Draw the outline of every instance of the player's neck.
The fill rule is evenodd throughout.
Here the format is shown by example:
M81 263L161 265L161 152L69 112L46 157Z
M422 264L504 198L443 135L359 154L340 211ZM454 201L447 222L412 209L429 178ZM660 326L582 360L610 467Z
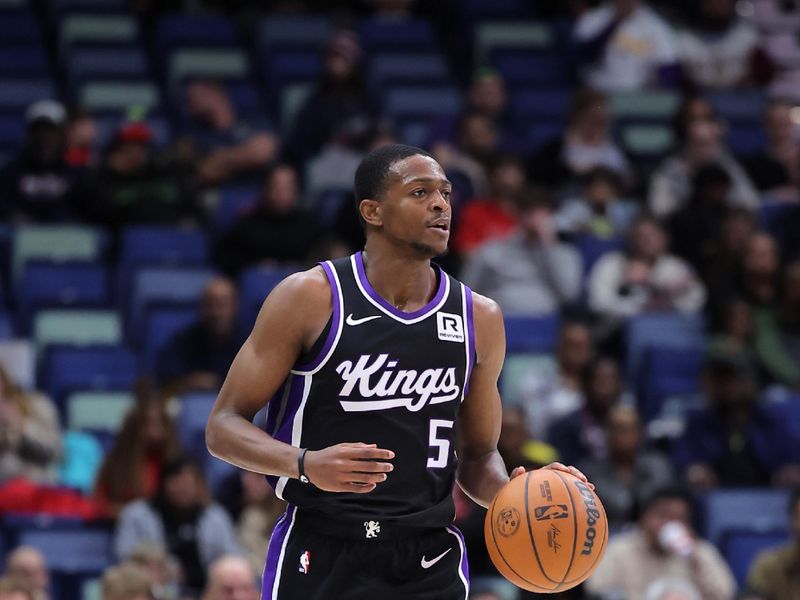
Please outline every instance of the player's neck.
M427 258L416 258L391 251L377 243L371 243L370 239L366 244L363 256L366 274L370 284L380 296L397 308L405 312L412 312L425 306L436 292L437 284L436 277Z

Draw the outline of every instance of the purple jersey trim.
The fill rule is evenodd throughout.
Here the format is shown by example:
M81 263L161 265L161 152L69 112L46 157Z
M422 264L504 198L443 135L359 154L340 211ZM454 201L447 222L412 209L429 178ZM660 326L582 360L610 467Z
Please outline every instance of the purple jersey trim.
M270 538L263 577L261 599L268 600L273 598L273 589L275 581L281 568L281 554L287 537L290 531L294 518L296 507L288 504L286 512L279 519L274 527Z
M470 378L472 370L476 361L475 336L473 309L473 301L472 290L464 284L463 288L465 296L466 309L468 352L468 362L465 380L465 398L469 391Z
M389 312L398 318L407 320L416 319L430 312L439 305L446 291L446 283L445 279L447 276L435 263L433 266L437 271L439 279L439 287L433 299L420 309L411 313L402 311L398 309L384 299L372 286L367 278L363 261L362 251L355 254L355 260L359 279L364 289L371 298Z
M317 368L327 356L336 338L341 318L341 314L342 308L339 301L339 290L329 261L320 263L325 272L331 288L333 307L331 326L322 349L312 361L308 363L295 365L293 370L300 371L311 371Z
M277 440L291 444L294 419L301 404L305 382L303 377L291 374L269 405L266 432ZM272 488L276 488L279 476L266 475L267 480ZM285 386L289 386L284 409L280 401L285 391ZM277 421L280 410L284 410L279 424Z

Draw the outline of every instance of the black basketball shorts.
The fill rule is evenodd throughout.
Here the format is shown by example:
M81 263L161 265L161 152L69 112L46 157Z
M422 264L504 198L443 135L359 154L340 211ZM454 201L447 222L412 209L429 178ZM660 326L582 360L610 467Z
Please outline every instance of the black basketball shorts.
M262 586L262 600L467 600L469 588L469 577L465 544L461 532L454 526L409 532L378 521L367 521L351 524L331 523L332 527L326 527L291 505L276 524L270 540Z

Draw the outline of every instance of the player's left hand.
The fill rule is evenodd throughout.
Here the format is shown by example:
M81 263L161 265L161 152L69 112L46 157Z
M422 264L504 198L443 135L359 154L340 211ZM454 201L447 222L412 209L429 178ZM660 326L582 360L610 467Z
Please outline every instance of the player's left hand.
M548 469L569 473L585 483L592 489L595 487L580 470L572 466L566 466L558 462L553 462L541 468ZM510 480L525 473L526 469L520 465L511 471Z

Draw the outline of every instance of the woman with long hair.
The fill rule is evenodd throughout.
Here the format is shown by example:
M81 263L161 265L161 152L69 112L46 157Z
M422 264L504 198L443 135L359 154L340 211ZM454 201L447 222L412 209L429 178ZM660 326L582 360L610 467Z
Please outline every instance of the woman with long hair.
M128 412L115 439L114 445L106 457L100 469L95 488L95 495L103 510L111 516L116 516L123 505L132 500L152 497L156 490L163 465L180 453L180 446L175 425L163 401L152 395L144 394Z

